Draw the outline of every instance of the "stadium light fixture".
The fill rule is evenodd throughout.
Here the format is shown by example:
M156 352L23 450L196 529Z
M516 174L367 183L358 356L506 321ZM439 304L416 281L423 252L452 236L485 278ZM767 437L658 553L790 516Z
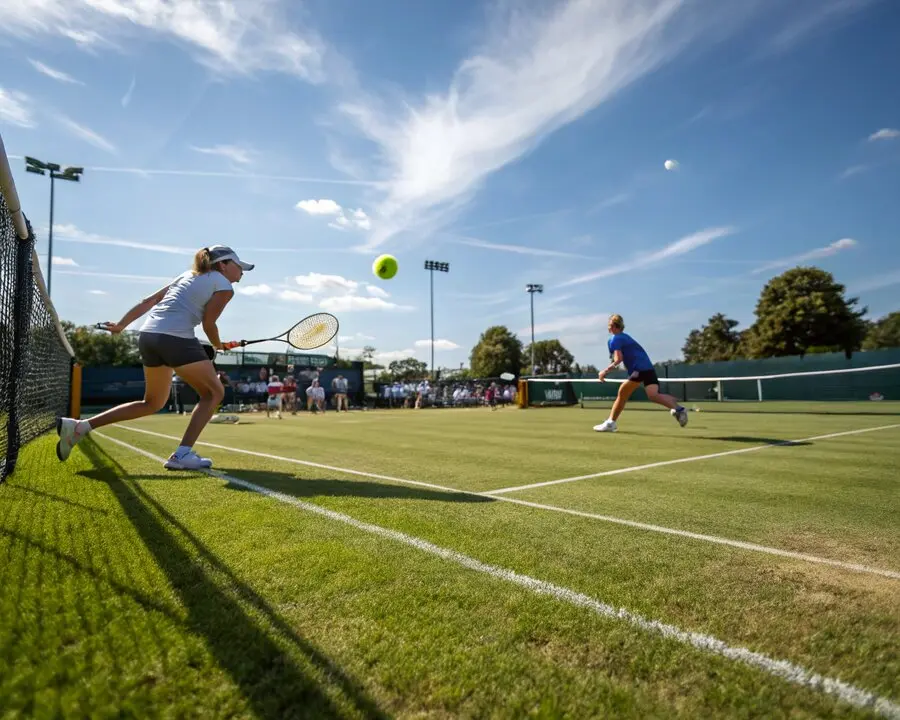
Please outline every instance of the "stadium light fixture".
M425 260L424 267L430 273L430 297L431 319L431 379L435 382L434 358L434 272L449 272L450 267L449 263L429 260Z
M49 173L50 181L50 215L48 245L47 280L47 292L49 297L51 292L53 247L54 201L54 186L55 180L63 180L75 182L79 182L84 171L84 167L67 167L63 170L59 164L44 162L32 157L25 156L26 171L43 176Z
M531 371L533 375L535 372L535 343L534 320L534 293L543 293L543 284L536 284L530 283L526 285L526 289L530 296L531 318Z

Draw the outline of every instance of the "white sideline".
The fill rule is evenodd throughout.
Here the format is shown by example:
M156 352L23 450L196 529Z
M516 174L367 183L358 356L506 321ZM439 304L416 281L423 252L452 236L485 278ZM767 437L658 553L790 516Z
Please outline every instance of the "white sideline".
M743 647L733 647L710 635L684 630L672 625L643 617L624 608L617 608L574 590L518 573L512 570L487 564L451 549L440 547L425 540L383 527L358 520L350 516L318 506L215 470L205 470L204 473L306 511L350 526L362 531L404 544L464 567L519 586L540 595L546 595L575 606L589 609L601 616L624 621L641 630L653 633L709 653L727 658L761 670L785 681L833 696L854 707L872 710L888 718L900 720L900 705L843 681L823 676L785 660L779 660ZM163 458L104 434L95 432L100 437L153 460L164 462Z
M468 495L481 498L488 497L495 500L612 523L644 530L676 536L819 564L900 580L900 572L882 569L765 546L752 543L635 521L501 496L496 496L378 474L326 465L284 456L280 456L205 442L196 443L217 449L269 459L287 463L326 469L340 473L416 486L421 486L452 493ZM124 425L115 427L162 438L177 441L178 437Z
M583 475L525 485L504 488L483 492L484 495L493 496L505 493L544 487L583 480L610 476L697 461L753 452L773 447L785 446L799 443L860 434L889 429L900 428L900 424L892 424L883 426L833 433L805 438L797 440L791 440L739 449L658 462Z

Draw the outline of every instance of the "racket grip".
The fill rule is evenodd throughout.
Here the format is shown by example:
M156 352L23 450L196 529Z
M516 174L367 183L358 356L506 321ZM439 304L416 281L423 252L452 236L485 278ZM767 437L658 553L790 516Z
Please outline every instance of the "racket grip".
M230 341L222 344L223 350L231 350L241 345L240 341Z

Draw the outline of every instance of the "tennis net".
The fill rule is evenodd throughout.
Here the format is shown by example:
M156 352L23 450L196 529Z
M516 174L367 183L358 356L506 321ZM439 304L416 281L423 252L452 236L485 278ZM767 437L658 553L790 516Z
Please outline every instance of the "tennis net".
M30 224L22 212L3 142L0 136L0 451L2 457L0 483L14 471L20 447L54 427L56 416L69 414L78 415L77 394L72 392L73 374L76 370L73 351L66 338L54 307L47 294L35 249L35 237Z
M863 401L900 400L900 363L870 366L802 372L726 377L690 377L674 378L660 377L660 391L672 395L682 402L712 402L745 401L755 402L780 401L798 402L807 401ZM593 378L529 378L523 381L525 393L521 405L532 407L578 405L582 407L608 406L614 399L625 377L608 377L605 383ZM633 397L637 400L645 399L644 392L638 391Z

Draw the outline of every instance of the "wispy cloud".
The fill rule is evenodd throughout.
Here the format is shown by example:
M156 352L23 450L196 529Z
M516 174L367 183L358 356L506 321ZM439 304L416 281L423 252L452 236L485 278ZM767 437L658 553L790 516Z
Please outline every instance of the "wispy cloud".
M840 175L839 178L843 180L854 176L862 173L868 170L870 166L866 164L858 164L846 168Z
M39 61L29 58L29 63L34 67L36 71L59 82L73 84L84 85L84 83L64 72L53 68Z
M242 285L240 284L235 287L236 293L249 296L270 296L274 291L272 287L266 284L248 285Z
M854 294L873 291L897 285L900 285L900 269L898 269L887 273L876 275L863 279L848 284L848 291Z
M715 5L707 7L705 16L693 15L693 6L669 0L609 0L605 2L571 0L553 5L547 12L529 12L516 3L502 3L485 43L459 65L448 91L398 103L365 99L344 103L340 109L375 144L388 170L384 198L377 208L380 220L368 242L370 248L381 245L395 235L418 225L438 222L474 193L489 175L522 157L552 132L586 114L678 53L685 44L713 22L707 15L716 13ZM391 114L396 107L405 108L402 115Z
M584 258L586 256L566 252L519 245L493 243L473 238L462 238L451 241L458 244L484 249L511 253L525 255L551 257Z
M313 302L313 296L308 293L303 293L292 290L284 290L278 293L278 297L283 300L302 303L309 303Z
M97 245L114 246L168 254L183 255L192 255L196 253L196 249L159 244L138 242L124 239L107 237L97 234L86 232L71 224L54 224L54 237L65 241Z
M843 238L832 243L827 246L818 248L801 254L768 262L752 270L752 274L758 274L779 268L791 266L811 260L821 258L832 256L840 252L854 247L858 244L854 239L848 238Z
M219 72L245 75L263 71L274 71L291 74L312 82L321 82L325 45L311 29L290 30L286 15L291 4L285 0L179 0L175 2L168 0L93 0L87 3L70 0L41 0L37 2L5 2L0 5L0 32L19 35L62 35L85 47L94 47L108 38L129 39L138 30L172 41L192 51L199 62Z
M96 295L100 296L104 296L109 294L108 292L103 290L94 289L88 291L88 294Z
M112 154L116 154L118 149L109 141L91 129L84 126L65 116L60 116L58 120L70 133L96 147Z
M390 297L390 294L382 288L374 285L367 285L366 290L370 296L374 297L378 297L384 299Z
M869 141L873 141L893 139L900 137L900 130L892 128L883 128L871 134L868 138Z
M588 214L592 214L608 208L623 204L629 201L632 197L631 193L621 192L602 200L588 210Z
M599 327L605 328L610 314L608 313L597 313L595 314L572 316L567 316L544 323L536 324L534 328L535 335L539 335L562 332L569 330L588 330ZM530 337L531 330L531 326L518 330L518 334Z
M237 164L250 164L252 161L252 154L250 150L234 145L228 145L226 144L207 147L190 146L192 150L198 153L217 156L226 158Z
M341 295L322 299L319 304L320 309L332 312L342 312L384 310L414 310L412 306L401 305L386 301L382 298L353 295Z
M95 166L85 168L93 172L101 172L131 174L148 177L157 176L205 177L212 178L230 178L246 180L264 180L305 183L368 186L380 186L379 182L363 180L324 178L315 177L249 173L230 171L213 171L182 169L164 169L100 166Z
M74 259L70 258L63 257L57 256L53 256L52 261L53 266L67 266L76 267L79 265Z
M136 87L136 75L133 75L132 79L127 90L121 99L120 103L123 108L127 108L130 104Z
M576 277L564 282L560 286L565 287L580 284L629 272L638 268L646 267L677 256L685 254L721 238L729 236L735 233L736 229L732 227L713 227L684 237L656 251L646 253L626 262L609 266L598 271Z
M446 339L434 339L434 346L435 350L452 350L457 349L461 346L454 342ZM431 340L419 340L415 341L414 346L417 348L425 348L430 349L432 345Z
M34 127L34 122L31 107L31 101L30 97L23 93L17 91L7 90L0 86L0 122L27 128Z
M131 282L151 283L155 284L159 283L164 284L172 281L171 277L113 273L75 270L58 270L54 272L54 276L58 274L63 275L72 275L120 280Z
M571 212L571 208L563 208L556 210L525 214L476 224L463 227L458 229L460 233L478 229L483 229L517 223L536 219L556 216Z
M781 52L789 50L812 35L830 30L850 19L852 15L859 12L872 4L873 0L819 0L811 4L812 10L808 10L800 2L796 6L799 10L795 13L794 6L787 4L781 8L791 8L787 11L792 14L778 31L771 36L765 49L770 52Z

